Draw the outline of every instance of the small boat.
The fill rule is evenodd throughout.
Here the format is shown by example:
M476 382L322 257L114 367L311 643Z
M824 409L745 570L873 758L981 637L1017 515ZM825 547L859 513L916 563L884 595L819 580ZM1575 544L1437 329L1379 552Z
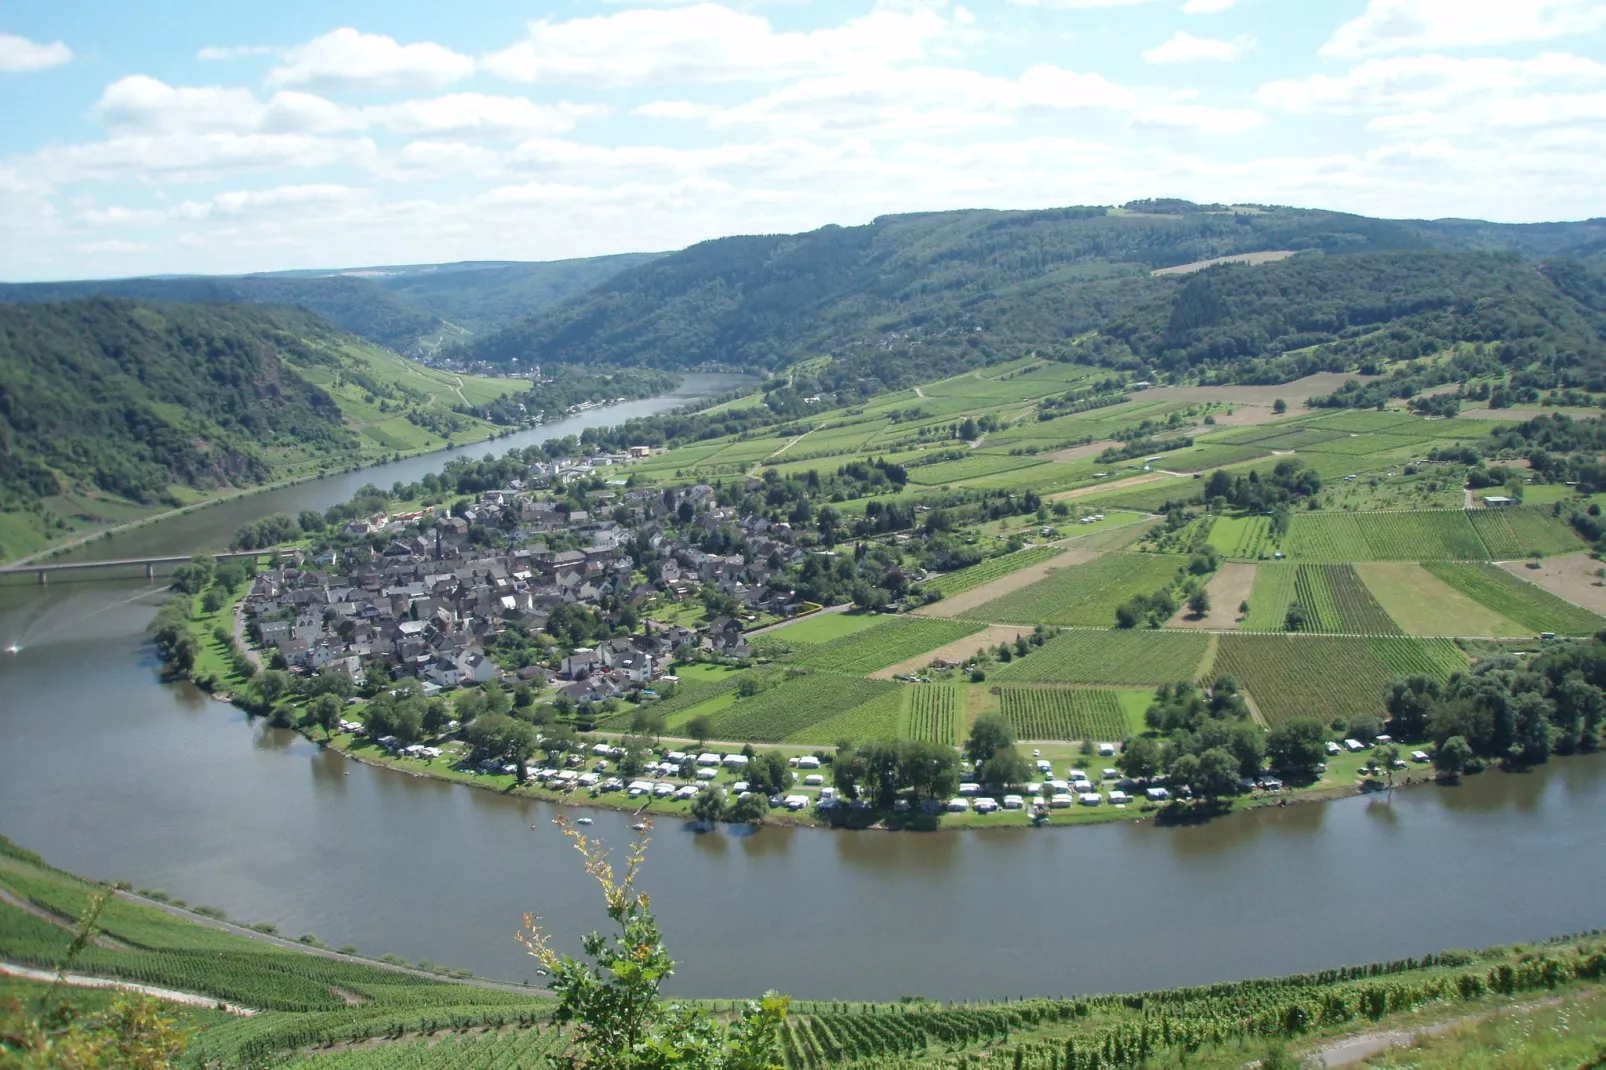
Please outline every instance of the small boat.
M639 821L631 826L634 831L641 831L647 829L647 824Z
M593 819L589 817L580 817L576 819L576 823L582 825L589 825L593 823Z

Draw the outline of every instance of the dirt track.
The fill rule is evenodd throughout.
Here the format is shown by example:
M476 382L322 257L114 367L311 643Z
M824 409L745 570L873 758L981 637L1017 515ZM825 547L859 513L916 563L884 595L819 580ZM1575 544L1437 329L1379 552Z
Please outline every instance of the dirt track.
M1011 626L993 625L965 638L871 674L871 678L886 679L919 671L939 658L949 663L962 663L982 649L995 648L1001 643L1008 642L1013 643L1019 636L1029 636L1034 632L1031 626Z
M1166 472L1151 472L1145 474L1049 495L1048 500L1054 501L1069 500L1097 495L1108 491L1128 488L1167 479L1192 478Z
M1071 549L1060 555L1043 562L1021 569L995 580L915 610L914 615L945 618L957 617L986 603L1044 578L1050 571L1087 562L1099 556L1097 551L1082 549Z

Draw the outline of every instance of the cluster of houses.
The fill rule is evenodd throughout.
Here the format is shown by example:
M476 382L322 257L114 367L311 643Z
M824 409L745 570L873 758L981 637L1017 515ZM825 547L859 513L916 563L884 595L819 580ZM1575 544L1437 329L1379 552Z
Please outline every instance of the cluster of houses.
M277 653L293 671L347 673L360 687L371 665L420 680L427 691L480 684L493 678L555 685L577 706L651 689L672 661L700 650L739 660L750 655L741 617L795 615L802 599L775 579L804 556L789 526L719 506L713 487L700 483L668 498L656 488L594 490L579 510L573 498L552 499L541 488L603 461L598 456L585 464L533 465L529 478L483 494L451 516L422 512L354 519L344 530L365 540L351 548L291 553L257 576L243 606L265 649ZM607 640L591 647L542 653L562 655L560 667L534 665L504 673L486 652L498 634L514 621L539 634L559 606L630 606L639 609L697 597L711 585L743 609L741 615L716 618L695 629L649 623L641 634ZM512 532L512 548L487 549L470 538L476 523ZM697 548L704 535L720 530L743 552L711 555ZM653 563L645 571L632 550L649 547Z

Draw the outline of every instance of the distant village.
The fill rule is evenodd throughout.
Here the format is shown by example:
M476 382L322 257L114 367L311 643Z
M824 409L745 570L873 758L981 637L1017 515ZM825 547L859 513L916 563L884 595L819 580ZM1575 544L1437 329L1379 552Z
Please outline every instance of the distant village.
M593 478L650 451L641 446L630 453L534 463L526 477L481 494L468 508L366 516L343 526L349 547L294 553L256 576L242 607L265 652L276 652L291 671L346 673L359 688L376 665L393 678L416 677L426 694L501 678L510 684L552 685L576 707L651 690L673 661L703 652L734 660L752 653L742 631L761 615L787 619L805 607L794 591L771 589L774 575L805 557L790 525L718 506L714 487L704 484L673 490L628 487L626 479L606 479L606 488L585 493L586 509L573 508L574 496L556 500L550 489ZM643 621L636 634L609 638L590 646L544 650L543 663L502 670L487 651L494 637L515 622L531 635L541 633L558 606L632 607ZM741 612L712 618L694 628L652 621L650 608L697 600L711 586ZM470 531L478 525L513 531L510 549L471 545ZM714 556L697 548L696 542L721 529L740 552ZM656 559L650 582L630 548L650 546ZM551 549L549 540L578 548Z

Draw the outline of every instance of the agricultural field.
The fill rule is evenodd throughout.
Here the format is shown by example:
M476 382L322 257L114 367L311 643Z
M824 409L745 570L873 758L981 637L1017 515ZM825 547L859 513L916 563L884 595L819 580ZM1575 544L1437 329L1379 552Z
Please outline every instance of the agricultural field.
M508 1032L488 1031L474 1034L425 1039L309 1055L282 1065L284 1070L466 1070L470 1068L493 1068L499 1070L547 1065L547 1060L560 1056L569 1043L568 1037L555 1026L548 1026L544 1031L538 1027Z
M1106 689L1017 686L1004 686L999 693L1001 711L1018 739L1033 741L1120 741L1143 731L1140 706L1135 719L1129 713L1135 704L1122 702L1122 693ZM1140 697L1148 700L1145 691Z
M1353 562L1375 560L1437 560L1468 561L1487 560L1490 555L1466 511L1460 510L1439 511L1352 513L1299 513L1291 517L1289 534L1284 547L1290 558L1311 561Z
M903 689L904 701L897 734L903 738L948 745L960 743L960 729L963 720L959 690L953 686L933 684L911 686Z
M1032 457L983 454L977 453L960 460L919 466L908 469L908 479L910 483L928 486L937 486L1036 466L1043 463Z
M1495 560L1520 558L1536 552L1544 556L1558 556L1585 550L1585 544L1565 522L1544 511L1528 508L1502 508L1469 511L1467 515L1485 545L1488 558Z
M808 668L836 673L867 674L924 654L966 637L981 629L981 623L930 618L894 617L877 626L817 647L810 648L795 656L795 663Z
M1296 581L1296 595L1303 605L1316 606L1324 625L1318 630L1357 634L1403 634L1399 627L1372 595L1351 564L1299 565ZM1312 600L1306 604L1304 593L1309 590Z
M1379 604L1406 634L1417 636L1451 636L1498 637L1531 635L1531 631L1446 584L1421 565L1413 562L1373 562L1357 564L1354 569Z
M848 713L886 694L896 695L899 685L891 683L829 673L801 675L749 697L722 696L711 703L686 711L689 718L706 712L712 719L713 738L730 741L781 742L818 724ZM897 709L893 706L892 715L894 728ZM881 707L873 712L880 717Z
M786 736L784 742L833 746L844 740L859 742L894 739L898 734L906 687L899 686L879 693L860 704L826 719L813 723Z
M1093 561L1052 572L1044 579L968 611L967 616L977 620L1034 624L1041 622L1064 625L1113 626L1116 607L1138 594L1149 594L1171 583L1186 560L1171 555L1109 553Z
M1050 546L1034 546L1013 553L991 558L965 568L931 577L921 584L925 589L939 592L946 598L996 580L1029 566L1051 559L1065 552L1062 548Z
M823 645L886 623L887 617L871 613L849 611L840 613L815 613L757 637L756 640L771 639L796 647Z
M1239 634L1222 636L1214 668L1216 677L1231 676L1248 693L1256 709L1270 727L1298 718L1314 717L1327 723L1339 717L1384 716L1382 695L1395 675L1417 673L1443 679L1467 661L1448 640L1377 637L1268 636Z
M1189 680L1199 677L1214 637L1205 633L1161 630L1100 630L1071 629L1048 641L1042 648L1005 666L991 676L1000 684L1061 683L1073 684L1152 685Z
M1222 516L1216 518L1211 530L1210 542L1227 558L1242 560L1269 560L1278 548L1278 542L1271 528L1270 518L1263 516Z
M1445 584L1535 633L1550 632L1565 635L1589 635L1606 626L1606 619L1572 604L1538 586L1519 579L1493 564L1467 564L1429 563L1423 567Z
M1242 631L1284 631L1287 609L1295 601L1298 566L1290 562L1263 562L1257 566L1255 582L1249 600L1251 609L1240 627Z

